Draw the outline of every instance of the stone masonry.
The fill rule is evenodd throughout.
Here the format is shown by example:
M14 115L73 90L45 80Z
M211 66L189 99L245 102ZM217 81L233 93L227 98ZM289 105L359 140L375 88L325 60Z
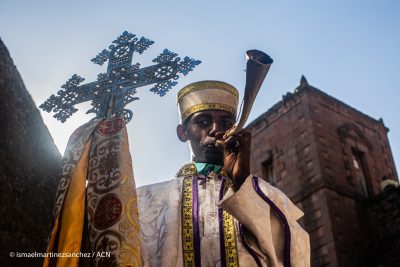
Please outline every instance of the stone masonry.
M376 266L366 263L366 253L372 253L369 238L365 235L370 231L375 231L376 227L369 228L365 225L373 225L367 211L373 209L379 213L379 208L371 208L372 202L380 193L380 184L383 174L394 180L398 179L387 137L388 130L382 120L376 120L360 112L338 100L309 85L303 76L300 85L293 93L287 93L282 100L247 126L252 133L252 173L263 177L286 193L289 197L305 214L301 222L310 235L312 253L311 258L312 266ZM395 209L396 204L392 204L391 209Z

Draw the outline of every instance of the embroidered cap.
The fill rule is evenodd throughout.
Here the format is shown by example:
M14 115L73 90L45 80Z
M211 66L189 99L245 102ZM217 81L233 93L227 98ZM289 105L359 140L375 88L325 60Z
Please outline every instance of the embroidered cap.
M186 86L179 91L177 97L177 101L179 108L181 122L185 121L189 116L197 112L207 110L219 110L226 111L232 114L236 117L238 104L239 94L236 88L229 84L221 81L206 80L193 83Z

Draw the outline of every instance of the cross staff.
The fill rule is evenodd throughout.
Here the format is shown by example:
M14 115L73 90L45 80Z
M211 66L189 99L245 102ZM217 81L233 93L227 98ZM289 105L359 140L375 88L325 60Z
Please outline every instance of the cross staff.
M122 115L128 123L132 117L132 111L123 108L129 103L140 98L132 96L137 93L136 88L152 84L155 84L150 91L163 97L171 88L177 84L176 80L179 78L179 74L187 75L197 65L202 62L185 56L183 61L177 54L166 49L152 61L157 64L142 68L140 68L140 63L132 64L132 59L134 51L141 54L154 42L143 37L139 39L133 34L126 31L111 43L108 50L105 49L90 61L102 66L108 59L107 72L98 75L97 81L81 85L78 85L85 79L75 74L63 85L61 90L57 92L57 96L53 94L39 107L45 111L55 113L54 117L62 122L64 122L78 110L75 105L87 101L91 101L92 108L85 113L95 113L97 118L103 118Z

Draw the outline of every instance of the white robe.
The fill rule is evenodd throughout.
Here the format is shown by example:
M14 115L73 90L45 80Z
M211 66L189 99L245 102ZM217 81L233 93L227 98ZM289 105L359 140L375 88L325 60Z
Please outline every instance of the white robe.
M249 176L237 192L229 188L220 204L218 200L221 181L217 179L208 179L206 183L198 186L199 220L201 260L201 266L221 266L219 233L218 204L235 218L235 229L239 262L239 266L257 266L252 256L245 248L239 234L238 221L242 223L249 231L245 236L247 242L256 253L264 266L283 266L283 257L284 235L283 225L271 207L257 194L252 185L253 176ZM168 181L141 187L137 189L139 216L141 231L141 250L143 266L183 266L181 231L181 217L182 187L183 177L177 177ZM292 267L310 266L310 253L309 236L296 221L304 215L281 191L259 178L259 185L263 193L274 202L285 215L290 226L291 240L290 258Z

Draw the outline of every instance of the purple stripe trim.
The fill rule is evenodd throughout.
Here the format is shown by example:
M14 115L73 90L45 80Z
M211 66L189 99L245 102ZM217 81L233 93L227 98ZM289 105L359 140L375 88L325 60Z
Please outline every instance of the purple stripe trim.
M223 209L220 207L218 207L218 213L219 227L220 247L221 262L221 266L224 267L226 266L226 262L225 245L224 231L223 220ZM224 195L224 191L225 181L226 181L224 177L222 177L221 188L220 186L219 195L219 201L221 201Z
M240 235L243 242L243 244L246 249L251 255L257 264L257 266L262 267L261 261L260 260L255 251L252 249L250 247L247 243L244 236L244 228L245 228L240 222L239 230L240 228Z
M198 217L198 178L196 174L193 179L193 189L192 194L193 200L192 211L193 225L194 241L194 245L195 265L197 267L201 267L201 263L200 242L199 224Z
M290 252L291 241L291 237L290 228L287 220L285 216L281 210L262 192L259 186L259 182L258 180L259 178L254 176L252 180L253 186L258 195L266 202L269 204L278 216L283 224L284 228L285 235L284 250L284 267L290 267L291 265Z

